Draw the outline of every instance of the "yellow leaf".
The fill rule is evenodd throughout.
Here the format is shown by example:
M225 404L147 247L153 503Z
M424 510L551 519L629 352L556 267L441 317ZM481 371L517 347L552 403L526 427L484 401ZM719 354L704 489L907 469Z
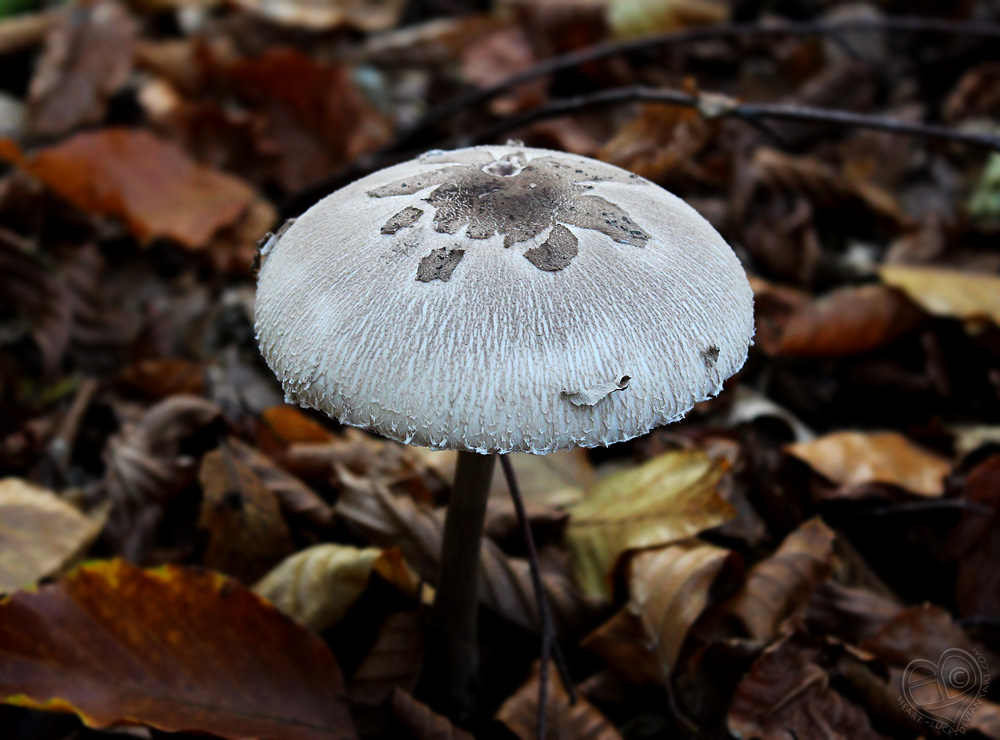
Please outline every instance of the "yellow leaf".
M1000 276L974 273L930 267L922 267L899 265L884 265L879 272L882 281L905 292L910 299L932 314L971 321L986 319L1000 325Z
M337 624L366 589L372 571L383 552L376 548L360 548L336 544L321 544L304 550L285 559L261 580L253 589L256 593L272 602L287 615L318 632Z
M588 595L610 597L607 577L621 554L628 550L660 546L691 537L702 531L722 524L735 516L735 510L718 492L717 487L724 470L723 463L709 457L703 451L686 451L667 452L634 469L612 474L591 488L582 503L570 508L571 519L567 531L567 542L573 556L573 567L578 583Z

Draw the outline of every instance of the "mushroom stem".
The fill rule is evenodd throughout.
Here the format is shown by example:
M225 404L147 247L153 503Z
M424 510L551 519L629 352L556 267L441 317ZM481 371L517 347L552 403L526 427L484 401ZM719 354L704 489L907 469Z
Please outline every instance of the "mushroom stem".
M497 456L459 451L452 497L449 503L445 522L437 591L432 612L433 628L437 638L432 643L440 641L444 659L442 667L447 673L444 686L433 687L426 679L423 684L433 693L446 691L447 695L440 697L449 705L460 712L474 709L479 686L477 627L480 554L488 496ZM424 679L428 678L428 667L424 667Z

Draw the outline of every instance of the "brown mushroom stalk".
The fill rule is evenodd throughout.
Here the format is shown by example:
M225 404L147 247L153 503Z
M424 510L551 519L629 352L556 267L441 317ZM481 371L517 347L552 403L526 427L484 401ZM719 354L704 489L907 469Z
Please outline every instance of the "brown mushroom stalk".
M445 522L437 589L433 608L428 654L432 656L439 652L444 656L426 661L421 679L421 692L439 706L467 713L475 709L479 686L478 643L477 639L479 568L487 501L497 456L460 451L451 498Z

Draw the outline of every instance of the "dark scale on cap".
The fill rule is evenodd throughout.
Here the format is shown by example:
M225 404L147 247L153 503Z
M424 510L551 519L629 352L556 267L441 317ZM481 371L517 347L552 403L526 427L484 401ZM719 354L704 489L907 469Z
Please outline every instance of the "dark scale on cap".
M477 151L468 163L456 163L454 159L439 170L393 182L368 191L370 197L380 198L411 194L436 186L423 200L434 207L433 227L438 233L457 234L464 228L467 238L482 240L501 233L506 248L532 239L552 228L548 241L524 254L539 270L556 271L568 266L577 253L577 239L563 224L597 231L620 243L642 248L649 239L648 233L635 223L623 208L599 196L586 194L594 182L642 184L643 180L609 167L562 162L557 157L540 157L529 162L521 151L496 159ZM382 228L382 233L390 234L414 224L420 217L421 210L410 206L395 214ZM418 270L418 280L448 279L458 260L447 270L447 277L426 277L425 257Z
M464 250L456 249L439 248L432 251L420 261L417 272L416 280L423 282L430 282L434 280L449 281L454 270L464 256Z

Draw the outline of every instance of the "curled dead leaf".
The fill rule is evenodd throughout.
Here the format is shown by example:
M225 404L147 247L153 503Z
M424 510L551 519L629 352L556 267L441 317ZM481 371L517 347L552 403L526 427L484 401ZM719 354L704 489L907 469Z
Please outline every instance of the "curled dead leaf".
M814 589L829 578L832 572L834 533L817 517L804 523L800 528L788 535L774 554L757 564L750 570L742 587L722 605L722 611L738 620L749 637L760 642L767 642L776 635L782 622L791 615L805 607Z
M937 267L901 265L883 265L878 272L883 282L902 291L913 301L931 314L973 322L986 320L1000 326L1000 275L965 272Z
M360 548L332 543L316 545L291 555L280 563L253 587L254 592L272 602L286 614L317 632L331 627L340 621L366 588L371 573L382 552L376 548Z

